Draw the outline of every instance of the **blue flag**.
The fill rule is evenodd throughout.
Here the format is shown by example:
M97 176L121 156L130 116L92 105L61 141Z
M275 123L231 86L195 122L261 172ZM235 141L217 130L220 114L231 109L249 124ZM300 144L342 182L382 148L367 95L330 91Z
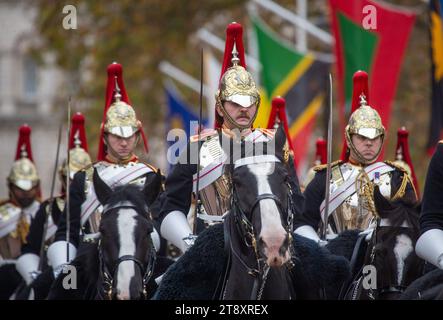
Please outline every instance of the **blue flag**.
M168 152L167 153L167 158L170 170L172 165L175 164L178 157L182 149L185 148L191 136L197 133L198 123L198 114L193 111L182 99L178 92L173 85L169 83L165 85L165 89L168 106L168 111L166 120ZM206 126L207 119L202 119L203 126Z

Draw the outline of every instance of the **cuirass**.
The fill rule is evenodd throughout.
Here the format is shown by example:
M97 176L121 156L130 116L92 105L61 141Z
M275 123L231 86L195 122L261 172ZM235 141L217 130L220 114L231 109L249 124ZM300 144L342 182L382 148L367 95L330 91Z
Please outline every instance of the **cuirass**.
M207 215L217 216L221 216L229 210L231 191L231 180L230 175L225 169L225 172L209 185L202 189L199 194L204 210ZM218 134L207 138L203 143L200 149L200 169L203 169L224 156L224 151L221 147Z
M108 179L101 174L103 171L109 167L113 168L111 174L108 170L108 177L112 177L119 174L132 164L132 162L125 165L110 164L104 162L100 162L93 165L102 180L109 185ZM103 206L101 204L89 217L88 219L90 231L91 233L95 233L99 232L100 221L103 210ZM133 180L128 183L129 184L137 185L142 190L145 184L146 178L147 177L143 176L137 178ZM85 185L85 195L89 192L93 183L92 178L92 173L88 173L86 178Z
M363 230L369 227L375 218L373 211L374 209L373 196L363 192L361 188L357 187L355 192L346 198L337 209L332 212L329 218L329 221L335 234L347 230L358 229ZM342 184L349 179L356 179L362 167L352 165L349 163L345 163L332 168L332 176L330 188L331 194ZM372 182L379 186L381 194L386 198L390 200L391 192L391 172L382 174L377 180Z

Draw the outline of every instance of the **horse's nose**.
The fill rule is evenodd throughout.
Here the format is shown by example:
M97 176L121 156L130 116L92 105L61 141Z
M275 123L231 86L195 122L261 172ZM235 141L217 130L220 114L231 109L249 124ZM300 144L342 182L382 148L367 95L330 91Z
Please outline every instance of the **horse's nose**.
M121 290L117 289L116 291L117 291L115 296L117 300L130 300L130 294L128 290Z
M131 292L124 290L126 291L121 291L117 289L117 291L115 295L115 299L120 300L141 300L143 296L143 292L138 290L131 290Z
M262 250L266 258L267 264L271 267L280 267L290 259L289 248L289 238L287 232L282 228L283 232L277 232L271 235L264 235L259 238L259 245L263 246Z

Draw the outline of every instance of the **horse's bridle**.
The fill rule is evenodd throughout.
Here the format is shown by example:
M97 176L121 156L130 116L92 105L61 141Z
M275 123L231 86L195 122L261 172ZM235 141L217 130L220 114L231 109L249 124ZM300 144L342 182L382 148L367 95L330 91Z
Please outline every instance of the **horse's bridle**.
M143 295L146 300L147 298L147 286L149 281L152 276L155 264L156 258L156 253L155 248L153 244L152 239L149 242L149 252L151 252L147 266L145 269L142 262L133 255L124 255L118 258L112 272L110 272L104 260L102 247L100 238L97 245L98 249L99 264L102 277L102 287L98 289L98 297L103 299L112 300L114 279L119 266L122 262L127 261L133 261L139 268L143 277ZM124 205L107 208L103 211L102 216L110 210L116 208L132 208L137 209L137 207L133 205L125 203Z
M230 247L231 251L245 268L247 270L248 274L254 277L254 282L253 289L251 293L251 300L260 300L266 281L269 269L270 268L260 256L258 251L257 242L254 232L254 227L242 208L241 208L235 186L233 183L231 202L231 207L236 225L239 230L246 247L252 247L254 251L257 266L256 268L252 268L247 265L233 247L231 242ZM286 230L288 235L289 245L292 255L292 239L294 207L292 193L292 189L289 183L287 183L288 191L288 210ZM249 212L251 216L260 201L267 199L273 200L277 205L280 215L284 212L281 200L275 194L265 193L257 196L250 209ZM287 268L289 269L293 267L292 261L290 259L286 264ZM259 286L259 282L261 282L260 289Z
M373 288L369 286L368 292L368 296L371 300L375 300L379 296L383 294L394 293L403 293L406 289L405 285L399 284L401 285L394 285L388 286L378 289L374 292ZM380 224L381 218L377 216L377 221L373 233L371 237L371 247L372 245L370 256L370 265L374 265L375 261L376 253L377 238L377 234L378 228L382 227ZM356 296L358 288L358 286L355 287L353 296ZM409 226L405 228L410 228Z

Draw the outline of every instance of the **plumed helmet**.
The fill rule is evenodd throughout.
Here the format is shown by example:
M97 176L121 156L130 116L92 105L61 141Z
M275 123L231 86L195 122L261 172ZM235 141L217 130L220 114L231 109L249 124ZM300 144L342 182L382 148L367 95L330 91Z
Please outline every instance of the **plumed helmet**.
M257 114L257 112L247 125L240 125L234 121L226 111L222 103L228 101L236 103L245 108L255 105L259 108L260 102L260 97L258 89L252 75L246 70L245 55L242 37L243 31L241 24L234 22L228 25L226 32L226 40L224 56L220 80L219 85L219 89L216 94L216 103L222 111L225 118L235 126L241 129L251 126ZM216 113L215 118L216 120L215 127L220 128L223 122L223 118Z
M31 131L31 127L26 124L20 127L15 160L13 164L9 174L7 178L8 183L12 184L26 191L30 190L38 185L40 180L38 174L37 170L33 162L32 153L31 143L30 139Z

